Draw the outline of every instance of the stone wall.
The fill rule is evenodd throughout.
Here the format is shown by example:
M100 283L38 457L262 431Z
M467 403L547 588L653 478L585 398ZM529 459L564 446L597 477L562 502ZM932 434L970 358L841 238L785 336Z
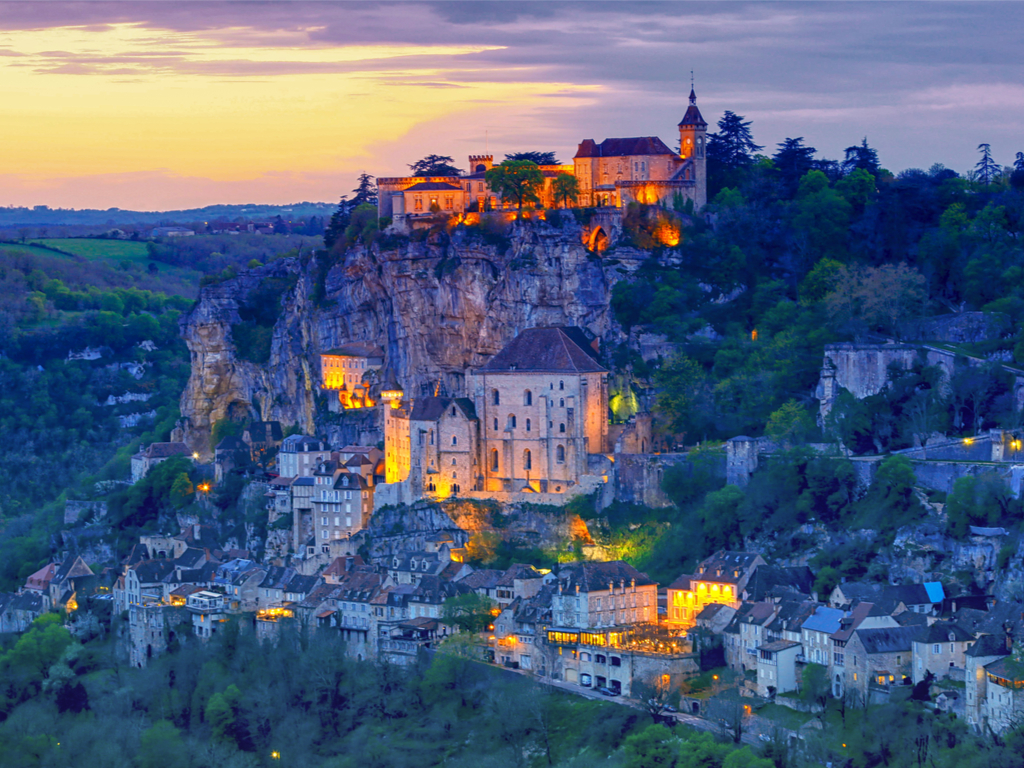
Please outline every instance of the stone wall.
M615 499L625 503L642 505L654 508L671 507L673 503L662 488L665 471L671 467L679 467L692 476L694 468L687 454L624 454L615 455ZM723 455L715 461L715 473L719 476L726 475L726 457Z
M197 304L182 321L182 333L192 355L192 374L180 401L190 446L204 453L209 452L209 430L218 419L245 416L299 425L306 433L317 433L317 358L322 351L358 340L384 347L386 361L381 380L395 374L408 395L431 394L440 382L441 391L462 395L466 369L480 366L525 327L575 324L601 337L604 348L625 340L609 304L614 283L628 278L651 254L624 247L616 248L614 265L605 265L584 246L582 228L572 216L563 216L560 228L541 223L513 226L507 234L508 247L485 243L478 230L459 228L452 235L434 234L426 241L395 240L387 249L354 247L324 274L317 260L281 259L227 281L203 287ZM239 359L230 331L249 295L265 278L294 278L297 285L282 296L282 311L274 328L269 362L263 366Z

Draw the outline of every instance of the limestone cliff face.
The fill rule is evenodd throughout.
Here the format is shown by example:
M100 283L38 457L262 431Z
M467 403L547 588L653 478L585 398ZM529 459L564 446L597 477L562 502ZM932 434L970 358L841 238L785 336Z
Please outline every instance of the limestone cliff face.
M385 374L393 372L409 394L431 393L440 381L442 391L462 395L465 368L480 365L525 327L562 324L583 326L602 338L604 344L617 343L624 338L609 306L613 283L631 274L650 254L620 247L611 258L600 259L584 247L588 231L573 221L557 228L541 223L513 226L502 244L486 243L476 231L457 228L451 237L442 233L420 243L402 239L391 247L353 248L322 277L315 260L303 266L297 259L286 259L246 272L229 281L203 288L197 305L182 321L183 334L192 356L192 375L180 402L189 444L199 451L209 450L209 430L217 420L241 414L298 425L305 431L327 430L316 407L319 353L355 340L372 342L386 349ZM295 275L298 283L281 297L282 307L273 331L269 363L260 366L240 359L230 330L254 290L267 278L280 278ZM318 278L323 280L323 298L314 304Z

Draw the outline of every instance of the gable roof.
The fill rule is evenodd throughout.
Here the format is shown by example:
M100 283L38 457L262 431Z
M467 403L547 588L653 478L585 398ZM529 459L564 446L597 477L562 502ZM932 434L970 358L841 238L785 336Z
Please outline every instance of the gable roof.
M1010 654L1005 637L1001 637L997 635L982 635L975 643L968 648L966 655L972 657L1001 656L1005 656Z
M973 636L956 624L949 622L936 622L930 626L928 626L915 638L914 642L929 643L966 642L973 640Z
M868 654L885 653L911 650L913 642L921 632L923 628L914 626L915 627L891 627L854 630L854 634L858 637Z
M579 144L575 158L598 157L611 157L641 155L676 155L659 137L627 137L625 138L608 138L598 144L592 139L585 140Z
M145 457L150 459L161 458L167 458L180 455L192 455L188 447L184 442L157 442L150 445L143 453Z
M542 578L542 574L531 565L527 564L517 563L510 566L498 580L496 586L500 586L513 587L515 580L529 580Z
M597 355L583 330L577 327L529 328L521 332L479 370L485 372L535 372L600 373L608 371L597 362Z
M746 572L760 556L756 553L720 550L700 563L690 578L695 581L736 584L746 577Z
M824 606L818 606L813 614L803 622L802 628L811 631L823 632L830 635L839 630L843 613L842 611Z

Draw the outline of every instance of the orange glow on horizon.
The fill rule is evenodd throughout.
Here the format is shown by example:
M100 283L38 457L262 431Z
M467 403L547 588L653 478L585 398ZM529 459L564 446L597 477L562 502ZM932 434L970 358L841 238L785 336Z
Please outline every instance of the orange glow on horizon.
M153 209L238 201L285 203L300 200L334 200L363 169L379 176L398 171L421 149L426 125L460 126L451 139L458 142L482 133L488 114L529 115L539 97L569 104L578 95L600 87L544 82L526 67L507 81L467 62L465 57L504 48L481 44L416 45L412 44L346 45L314 42L306 30L282 31L271 39L247 27L181 32L132 23L23 30L8 33L3 43L10 56L0 56L0 79L4 84L5 119L0 135L7 150L0 204ZM416 87L421 79L451 87Z

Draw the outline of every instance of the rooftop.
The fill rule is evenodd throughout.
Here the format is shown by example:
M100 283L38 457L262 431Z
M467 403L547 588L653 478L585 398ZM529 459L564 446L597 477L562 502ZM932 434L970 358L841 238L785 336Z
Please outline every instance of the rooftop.
M529 372L603 373L608 371L597 362L597 353L583 330L577 327L530 328L521 332L479 370L483 372L506 372L510 371Z

